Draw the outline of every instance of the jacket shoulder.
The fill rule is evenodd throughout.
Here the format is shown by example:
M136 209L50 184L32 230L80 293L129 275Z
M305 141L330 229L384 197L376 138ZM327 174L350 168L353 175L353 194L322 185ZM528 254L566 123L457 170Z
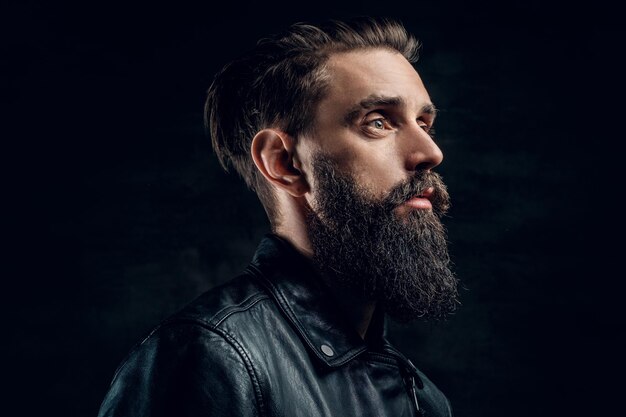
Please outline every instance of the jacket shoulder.
M223 322L236 313L244 312L258 303L269 299L270 297L266 290L253 276L248 273L244 273L229 281L204 293L198 297L180 311L165 321L162 325L177 322L193 322L213 328L219 327Z
M234 415L249 416L263 415L263 399L257 372L246 350L232 334L220 327L221 323L237 312L244 311L269 296L246 275L236 278L221 286L208 291L159 325L140 343L134 347L117 370L101 407L99 416L177 416L196 415L210 410L212 415L231 415L234 407L242 408Z

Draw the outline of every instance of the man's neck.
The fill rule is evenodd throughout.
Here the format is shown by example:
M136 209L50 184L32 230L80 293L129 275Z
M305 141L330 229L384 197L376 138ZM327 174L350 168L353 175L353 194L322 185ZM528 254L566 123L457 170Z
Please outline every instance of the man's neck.
M370 302L366 303L353 303L346 306L346 313L348 318L355 328L362 339L365 339L368 329L369 329L376 306L376 302Z
M325 278L324 282L331 292L333 297L338 301L337 304L346 318L351 327L355 329L362 339L365 339L368 330L376 307L376 301L365 300L350 293L334 284L331 280ZM276 230L275 234L288 241L300 253L308 259L312 259L313 251L310 245L308 238L299 234L289 234L287 230ZM304 237L299 240L298 237Z

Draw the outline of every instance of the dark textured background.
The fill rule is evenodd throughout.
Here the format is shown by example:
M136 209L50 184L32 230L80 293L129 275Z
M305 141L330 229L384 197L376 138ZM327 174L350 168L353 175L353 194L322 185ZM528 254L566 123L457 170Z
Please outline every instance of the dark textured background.
M3 281L7 324L2 350L8 365L2 386L19 415L95 416L114 371L129 349L154 325L205 290L232 277L246 264L267 227L260 204L235 176L222 173L202 131L202 109L205 92L215 71L264 35L283 29L288 23L365 14L398 17L424 44L418 69L441 112L436 133L446 158L440 169L454 200L447 223L456 272L463 282L462 307L448 322L393 327L392 340L449 395L457 416L595 416L611 410L616 386L616 338L623 330L619 301L620 243L606 244L616 236L620 209L609 193L617 191L619 131L610 130L604 121L616 107L613 56L620 54L616 14L595 2L583 8L544 2L375 2L276 4L237 1L219 5L89 2L63 3L19 2L2 12L3 70L8 70L3 95L12 132L5 143L5 204L11 273Z

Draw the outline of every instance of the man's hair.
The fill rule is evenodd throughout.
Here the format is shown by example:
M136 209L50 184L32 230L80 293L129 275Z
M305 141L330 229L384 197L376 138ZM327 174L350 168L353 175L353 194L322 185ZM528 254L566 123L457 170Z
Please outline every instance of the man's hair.
M309 133L313 126L317 105L326 93L329 82L325 65L331 54L365 49L383 48L398 52L413 64L417 61L419 42L405 30L401 23L393 20L362 17L347 21L331 20L319 25L296 23L280 34L259 40L255 48L241 58L234 60L217 73L209 89L205 107L205 125L211 138L214 151L226 171L231 164L250 188L256 192L267 213L272 227L276 226L277 215L275 197L270 185L263 177L254 164L250 151L252 139L263 128L278 128L296 139L299 135Z

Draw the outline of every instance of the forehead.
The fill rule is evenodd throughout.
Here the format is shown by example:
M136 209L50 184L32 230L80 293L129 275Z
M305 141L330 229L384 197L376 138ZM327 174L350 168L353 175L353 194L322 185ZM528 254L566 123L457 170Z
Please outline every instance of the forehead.
M369 96L375 96L398 97L410 107L418 109L429 103L430 99L421 79L417 72L409 62L398 52L385 49L367 49L334 54L329 57L326 68L329 81L327 95L321 102L331 102L339 107L350 106Z

